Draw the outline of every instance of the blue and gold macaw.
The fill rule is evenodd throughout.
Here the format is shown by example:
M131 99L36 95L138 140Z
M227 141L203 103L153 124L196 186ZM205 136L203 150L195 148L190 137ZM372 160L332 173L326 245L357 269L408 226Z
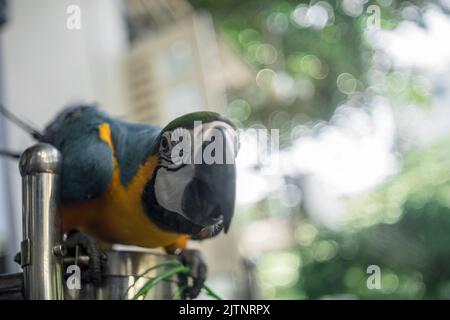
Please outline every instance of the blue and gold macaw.
M61 181L61 205L63 228L69 235L66 244L69 248L75 245L83 245L91 256L93 277L97 278L100 268L100 257L89 236L100 243L134 245L151 248L164 247L167 252L180 254L183 261L191 267L194 283L187 296L193 297L197 296L206 277L206 262L199 251L185 249L188 239L201 239L216 236L222 229L227 232L233 215L235 199L235 164L226 162L216 163L177 162L172 159L173 149L180 139L174 139L175 133L183 130L192 137L196 136L194 122L201 121L204 136L212 129L223 133L224 140L219 144L225 152L230 149L237 151L238 146L236 126L230 121L214 112L196 112L179 117L163 128L153 125L129 123L112 117L92 106L77 106L65 110L50 123L42 134L35 134L39 141L51 144L60 150L64 159ZM199 150L204 151L213 139L203 139Z

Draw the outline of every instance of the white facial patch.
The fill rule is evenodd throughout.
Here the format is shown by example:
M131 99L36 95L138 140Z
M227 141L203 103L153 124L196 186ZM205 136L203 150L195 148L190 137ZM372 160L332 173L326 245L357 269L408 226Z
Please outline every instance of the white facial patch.
M179 214L186 218L187 217L182 210L182 206L183 194L189 182L193 179L194 171L194 165L186 165L175 171L170 171L163 167L158 170L155 181L155 195L159 205L168 210Z
M216 163L221 164L225 162L228 164L233 164L239 148L239 140L238 131L234 129L231 125L221 121L214 121L209 123L203 124L199 121L194 121L195 125L193 129L177 128L173 131L164 133L163 137L165 140L161 151L164 155L166 159L162 158L162 162L165 167L175 168L182 164L199 164L203 163L210 164ZM204 147L204 142L210 142L205 148ZM169 162L167 158L171 158Z
M199 126L199 131L196 126L192 133L193 137L199 141L210 141L212 135L214 135L214 131L221 129L224 130L220 133L221 135L225 134L224 138L229 142L233 142L228 144L226 149L231 148L231 150L226 150L232 155L232 159L234 162L234 158L237 154L239 146L239 140L238 131L234 129L231 125L225 122L221 121L211 121L213 122L206 123ZM203 144L196 144L194 141L194 147L196 147L193 154L202 153L203 151L201 148Z

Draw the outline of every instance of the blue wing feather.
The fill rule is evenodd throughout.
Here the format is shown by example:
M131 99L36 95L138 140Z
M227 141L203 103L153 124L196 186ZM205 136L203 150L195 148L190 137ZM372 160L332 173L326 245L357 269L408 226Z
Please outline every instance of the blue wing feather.
M81 106L65 110L56 117L54 121L47 126L44 135L43 141L51 144L58 148L62 154L63 158L63 167L61 181L61 199L62 203L82 202L100 195L106 191L112 176L114 168L111 149L106 143L100 140L98 132L98 127L106 121L106 116L100 112L96 108Z
M47 126L42 141L52 144L61 151L63 158L62 185L61 196L62 203L82 202L101 195L107 190L114 171L113 153L109 145L100 139L98 130L100 125L106 123L110 125L112 138L115 151L114 155L118 161L122 185L126 186L132 179L139 168L145 161L150 154L155 140L160 131L160 127L149 125L128 123L111 117L92 106L78 106L63 111Z

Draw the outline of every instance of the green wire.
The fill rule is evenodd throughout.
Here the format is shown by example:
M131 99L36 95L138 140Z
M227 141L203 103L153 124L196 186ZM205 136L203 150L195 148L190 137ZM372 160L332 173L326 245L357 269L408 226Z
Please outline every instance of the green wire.
M181 286L183 287L177 288L177 289L173 296L174 299L181 299L181 296L184 291L189 287L187 286Z
M154 278L150 279L133 297L132 299L135 300L142 296L146 296L150 290L154 287L159 283L177 274L189 274L189 268L186 267L177 260L166 260L146 270L142 273L136 277L134 282L126 291L124 297L125 298L129 291L136 283L136 281L143 277L148 273L153 270L166 266L174 265L175 267L162 273ZM203 287L207 295L217 300L223 300L223 298L212 290L207 284L204 284ZM187 288L185 287L183 288L179 288L178 293L180 295Z
M223 298L213 291L208 285L204 284L203 283L203 288L209 296L217 300L223 300Z
M153 279L146 283L138 292L133 298L133 300L137 300L140 296L144 296L147 295L148 291L158 284L159 282L171 277L176 274L179 273L188 273L189 271L188 267L183 266L180 266L173 268L157 276Z
M134 283L128 287L125 293L124 294L124 299L125 299L129 291L132 287L136 285L136 283L139 279L143 277L151 271L168 265L181 265L181 263L179 261L175 260L168 260L157 264L157 265L154 266L147 269L142 273L134 278Z

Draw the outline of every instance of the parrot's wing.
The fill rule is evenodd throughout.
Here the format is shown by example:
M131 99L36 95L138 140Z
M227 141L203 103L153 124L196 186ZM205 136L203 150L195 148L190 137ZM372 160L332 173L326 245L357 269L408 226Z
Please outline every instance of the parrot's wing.
M108 123L109 118L96 108L83 106L66 110L56 117L54 121L50 123L45 132L42 141L53 145L61 151L63 158L63 163L61 191L61 199L63 204L67 203L82 202L98 196L104 193L108 187L114 171L113 154L109 145L104 141L100 139L99 128L102 124Z

